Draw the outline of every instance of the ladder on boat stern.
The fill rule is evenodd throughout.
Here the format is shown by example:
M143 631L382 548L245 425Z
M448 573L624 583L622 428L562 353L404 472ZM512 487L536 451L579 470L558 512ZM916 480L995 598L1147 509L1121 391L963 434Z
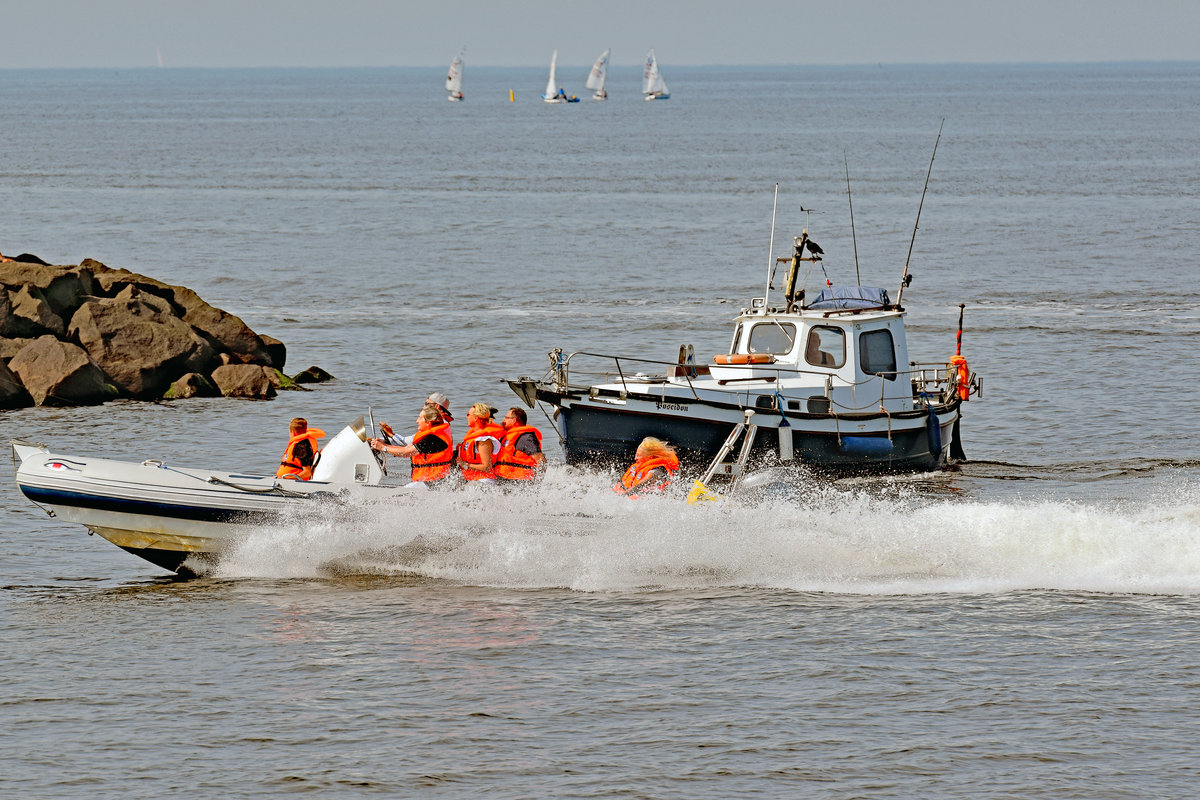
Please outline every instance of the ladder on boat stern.
M729 490L735 490L745 474L746 467L755 438L757 426L753 421L754 410L746 409L744 419L735 426L702 477L696 480L688 495L689 505L701 501L716 500L720 497L707 488L707 483L718 474L730 477ZM741 437L741 445L736 457L726 461Z

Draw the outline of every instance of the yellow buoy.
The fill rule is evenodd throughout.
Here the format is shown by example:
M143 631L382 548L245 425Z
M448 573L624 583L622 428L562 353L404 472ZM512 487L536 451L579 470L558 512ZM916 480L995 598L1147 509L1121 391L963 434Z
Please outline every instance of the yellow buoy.
M515 102L514 92L511 88L509 93L510 97L510 102Z

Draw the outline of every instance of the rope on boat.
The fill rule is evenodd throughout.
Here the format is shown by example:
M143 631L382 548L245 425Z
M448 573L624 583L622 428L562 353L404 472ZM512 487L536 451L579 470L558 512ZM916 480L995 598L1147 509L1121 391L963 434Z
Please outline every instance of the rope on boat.
M277 484L267 489L258 489L241 486L211 475L206 482L225 486L236 489L243 492L254 494L274 494L292 497L309 497L310 493L295 492L284 488Z
M273 484L271 488L261 489L247 487L213 476L203 479L196 475L176 468L167 466L163 461L156 459L149 459L141 463L146 466L155 466L160 469L173 472L197 480L202 480L206 483L226 486L245 493L265 495L270 494L291 497L312 497L313 493L296 492L284 488L277 483Z

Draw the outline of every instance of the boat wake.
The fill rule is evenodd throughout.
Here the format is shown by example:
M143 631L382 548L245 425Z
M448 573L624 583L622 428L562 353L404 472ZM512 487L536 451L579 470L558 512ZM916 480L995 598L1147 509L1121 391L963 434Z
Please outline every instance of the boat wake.
M928 496L901 482L887 486L840 486L824 483L784 489L771 485L742 499L687 505L680 496L630 500L610 492L612 477L565 468L551 471L544 483L526 492L507 492L470 487L464 491L423 493L412 501L372 504L325 518L313 518L248 532L209 574L221 578L305 578L361 575L410 576L458 584L515 588L566 588L587 593L749 587L796 591L877 595L1000 592L1030 589L1124 593L1200 594L1200 484L1172 485L1136 504L1095 505L1066 500L982 502L966 497Z

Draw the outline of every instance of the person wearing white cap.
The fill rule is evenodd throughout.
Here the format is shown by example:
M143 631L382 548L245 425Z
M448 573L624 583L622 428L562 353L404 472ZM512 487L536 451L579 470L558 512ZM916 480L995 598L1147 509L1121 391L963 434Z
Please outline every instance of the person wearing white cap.
M431 408L436 411L439 419L438 424L448 424L453 421L453 417L449 411L450 402L447 396L440 392L432 392L427 398L424 404L425 408ZM382 434L381 440L386 444L404 447L411 444L411 438L397 435L389 424L385 422L381 422L379 427Z
M447 396L440 392L432 392L426 399L425 404L434 406L439 410L440 414L444 421L449 422L453 421L453 417L449 411L450 402Z

